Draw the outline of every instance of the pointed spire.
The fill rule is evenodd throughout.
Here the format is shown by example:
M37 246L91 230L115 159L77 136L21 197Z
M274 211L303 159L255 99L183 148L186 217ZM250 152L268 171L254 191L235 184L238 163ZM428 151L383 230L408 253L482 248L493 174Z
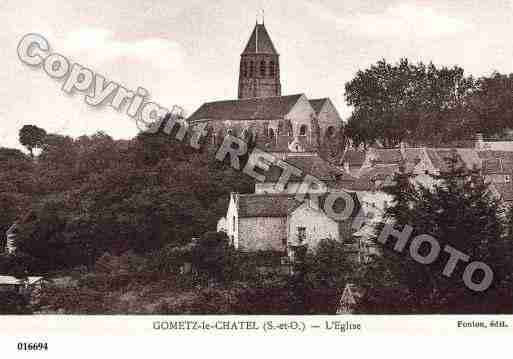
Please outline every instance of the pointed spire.
M270 37L266 29L264 24L258 24L258 20L257 23L243 52L243 54L254 53L261 53L278 54Z

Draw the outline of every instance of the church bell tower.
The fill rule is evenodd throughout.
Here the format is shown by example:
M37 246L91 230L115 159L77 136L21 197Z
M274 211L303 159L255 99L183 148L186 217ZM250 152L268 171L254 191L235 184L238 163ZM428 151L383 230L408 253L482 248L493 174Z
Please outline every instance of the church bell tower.
M281 96L280 70L279 63L279 56L266 29L264 24L259 24L257 22L248 42L244 50L241 55L239 77L238 98L241 99L266 97Z

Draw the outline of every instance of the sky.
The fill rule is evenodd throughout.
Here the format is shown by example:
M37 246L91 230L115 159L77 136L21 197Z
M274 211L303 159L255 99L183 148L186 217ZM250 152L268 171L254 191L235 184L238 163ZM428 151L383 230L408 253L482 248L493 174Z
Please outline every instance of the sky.
M404 56L412 61L434 62L438 66L460 65L469 74L476 76L490 75L494 70L504 73L513 73L513 0L399 1L326 0L256 1L224 0L213 1L197 0L146 0L36 1L0 0L0 146L20 148L17 131L25 124L34 124L51 132L75 136L103 131L116 138L131 138L139 131L131 118L107 105L95 107L85 104L83 92L68 94L60 90L64 81L51 78L40 68L33 68L21 62L17 55L17 45L26 33L39 33L48 40L51 50L64 56L71 62L90 68L107 79L133 90L142 87L148 90L150 100L167 107L180 104L189 115L204 102L236 98L240 55L258 18L261 22L263 8L265 12L265 25L280 55L282 94L305 93L309 98L330 97L344 119L352 112L344 101L344 86L356 73L383 58L394 63Z

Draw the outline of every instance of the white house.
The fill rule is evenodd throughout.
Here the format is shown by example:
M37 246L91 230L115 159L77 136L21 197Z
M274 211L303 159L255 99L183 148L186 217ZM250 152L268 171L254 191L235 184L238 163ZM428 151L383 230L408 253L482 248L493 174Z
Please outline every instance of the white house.
M322 210L327 193L301 202L296 200L295 195L287 194L274 194L268 193L246 194L232 193L226 217L227 234L233 246L238 249L248 251L269 250L286 251L289 245L307 244L309 249L315 249L320 240L329 238L339 241L343 241L351 236L351 222L361 208L357 197L353 192L351 196L355 205L352 215L348 219L341 221L334 220ZM341 213L344 209L345 204L341 201L336 201L334 205L334 212Z

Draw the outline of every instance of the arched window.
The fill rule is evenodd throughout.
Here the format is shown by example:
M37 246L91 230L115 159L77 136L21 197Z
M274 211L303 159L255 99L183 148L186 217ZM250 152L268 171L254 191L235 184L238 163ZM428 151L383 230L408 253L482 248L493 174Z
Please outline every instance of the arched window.
M300 132L299 135L302 136L306 136L307 134L307 127L306 125L302 125L300 128Z
M333 126L329 126L326 131L326 137L330 138L334 137L335 133L335 128Z
M286 135L289 136L293 136L293 128L292 124L290 120L286 120L285 122L285 126L284 130Z
M252 61L250 61L249 76L249 77L253 77L254 75L254 62Z
M264 60L263 59L260 63L260 75L261 77L265 77L266 71L266 65Z
M283 121L280 120L278 124L278 131L277 131L279 135L283 135L284 131L284 125Z
M269 77L274 77L275 73L275 66L274 61L270 61L269 64Z
M247 77L248 73L247 68L247 63L245 60L242 64L242 75L243 77Z

